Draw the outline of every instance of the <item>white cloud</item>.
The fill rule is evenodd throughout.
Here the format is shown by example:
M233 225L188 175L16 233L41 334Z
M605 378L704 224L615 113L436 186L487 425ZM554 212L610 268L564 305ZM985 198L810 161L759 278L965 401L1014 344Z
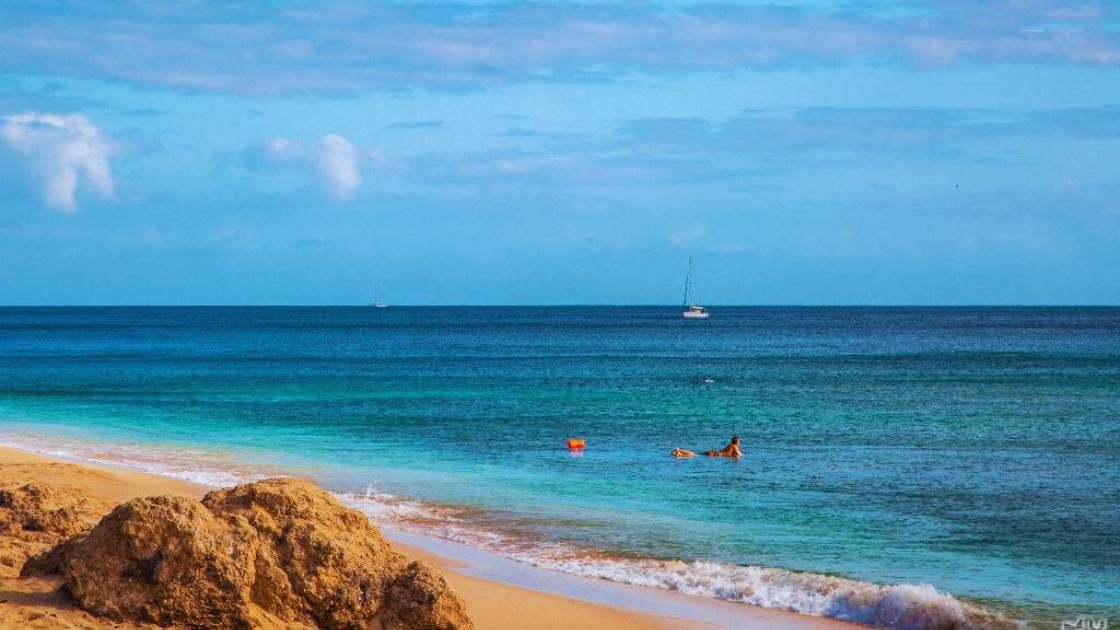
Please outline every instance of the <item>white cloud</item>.
M342 136L330 134L322 137L312 148L311 153L319 172L321 180L329 194L341 202L349 198L361 184L357 163L357 155L353 146Z
M115 187L108 160L114 151L113 145L105 139L100 129L84 115L74 114L62 116L29 112L22 114L3 117L0 134L12 149L25 158L32 178L41 189L46 206L66 212L75 212L78 208L76 194L80 182L84 181L105 199L112 196Z
M312 167L314 169L321 185L327 193L339 201L344 201L350 198L361 185L357 152L351 143L344 137L334 134L327 134L316 141L307 145L285 138L275 138L265 142L265 154L272 163Z

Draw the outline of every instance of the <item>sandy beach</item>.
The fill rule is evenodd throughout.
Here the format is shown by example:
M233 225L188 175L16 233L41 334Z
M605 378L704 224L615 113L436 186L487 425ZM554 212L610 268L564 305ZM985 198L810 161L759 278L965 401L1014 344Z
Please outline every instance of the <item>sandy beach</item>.
M542 630L605 630L676 629L731 627L752 628L857 628L852 624L720 602L708 602L672 593L633 588L643 596L655 598L671 609L677 597L682 616L644 613L622 607L594 603L466 575L470 567L426 549L397 542L393 546L411 558L423 560L439 568L455 591L463 598L478 628L489 630L516 630L530 628ZM80 492L94 508L107 512L114 505L136 497L169 494L199 498L213 488L135 471L65 461L9 448L0 448L0 485L9 486L35 482ZM52 628L114 629L151 628L156 626L120 624L102 620L75 608L66 595L59 592L59 578L15 578L18 568L9 567L0 582L0 630ZM701 610L700 621L688 611ZM594 588L596 581L582 580ZM12 541L4 538L0 544L9 545Z
M430 630L627 628L729 630L1053 630L1120 626L1120 172L1120 0L265 0L0 0L0 450L0 494L0 629L152 623L177 630Z

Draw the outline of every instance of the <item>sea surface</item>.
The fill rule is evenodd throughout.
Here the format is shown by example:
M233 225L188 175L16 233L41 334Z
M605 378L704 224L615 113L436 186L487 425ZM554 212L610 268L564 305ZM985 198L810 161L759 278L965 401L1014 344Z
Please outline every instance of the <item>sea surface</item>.
M1007 627L1007 620L1058 630L1060 621L1095 615L1120 625L1120 308L838 308L715 307L708 321L684 321L677 307L130 308L0 308L0 443L225 485L277 473L308 475L381 524L457 540L544 568L908 630ZM743 436L744 459L671 459L673 447L705 450L723 447L732 435ZM587 451L569 454L566 438L585 438Z

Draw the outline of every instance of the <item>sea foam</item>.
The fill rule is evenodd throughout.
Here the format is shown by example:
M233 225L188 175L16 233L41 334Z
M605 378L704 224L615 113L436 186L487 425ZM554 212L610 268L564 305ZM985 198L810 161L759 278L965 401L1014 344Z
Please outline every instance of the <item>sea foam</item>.
M881 585L847 578L769 567L697 561L670 561L622 558L557 542L526 541L511 535L481 529L447 510L379 492L371 486L364 494L340 494L340 500L370 517L376 523L479 547L489 552L529 565L582 577L604 579L631 585L666 589L681 593L854 622L863 625L901 630L1012 630L1022 626L1002 614L959 599L928 584Z
M273 475L266 472L237 466L210 453L173 448L121 445L104 446L91 443L79 444L44 438L17 436L5 436L4 445L23 450L66 459L135 470L213 487L225 487L259 480Z

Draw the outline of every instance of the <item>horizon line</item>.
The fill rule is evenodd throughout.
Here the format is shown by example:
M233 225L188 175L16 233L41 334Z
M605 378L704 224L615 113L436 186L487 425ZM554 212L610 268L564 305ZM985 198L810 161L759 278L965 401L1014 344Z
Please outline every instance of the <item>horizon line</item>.
M911 303L755 303L751 304L717 304L705 305L708 309L717 308L1120 308L1120 304L1102 303L933 303L929 304ZM35 308L350 308L373 309L372 304L128 304L0 304L0 309ZM385 308L533 308L680 308L680 305L659 303L623 303L619 304L599 303L464 303L452 304L430 303L392 304Z

